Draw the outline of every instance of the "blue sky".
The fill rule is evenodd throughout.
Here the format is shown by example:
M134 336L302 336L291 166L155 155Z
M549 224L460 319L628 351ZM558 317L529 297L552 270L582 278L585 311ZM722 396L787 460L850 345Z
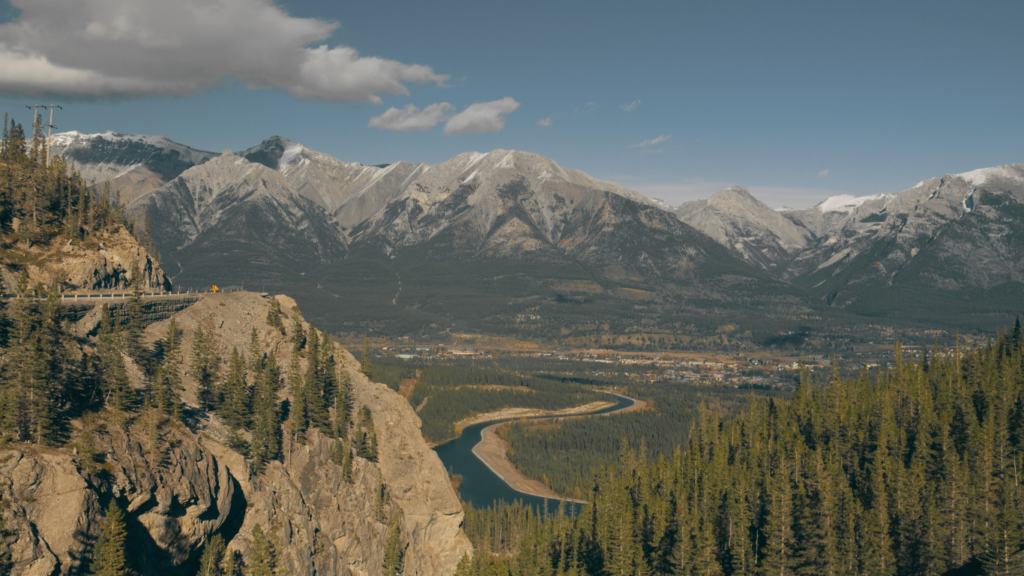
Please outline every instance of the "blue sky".
M527 150L673 203L707 195L729 184L743 184L771 205L809 206L829 194L897 192L931 176L1024 161L1024 36L1020 32L1024 2L642 2L564 2L372 1L349 3L302 0L181 0L78 0L72 14L64 0L0 0L0 107L28 125L27 103L61 103L55 122L59 130L158 134L206 150L244 149L276 133L343 160L375 164L401 160L439 163L461 152L500 148ZM404 125L396 121L410 104L420 113L433 104L434 116L417 115ZM355 58L349 47L365 58L346 68L338 59Z

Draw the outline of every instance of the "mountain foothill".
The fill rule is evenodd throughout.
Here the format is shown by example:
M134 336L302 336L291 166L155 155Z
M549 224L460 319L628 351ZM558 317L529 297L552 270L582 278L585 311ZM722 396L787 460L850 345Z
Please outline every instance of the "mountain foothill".
M228 284L293 295L318 323L332 333L431 336L457 331L487 333L572 345L646 349L755 346L776 341L779 334L812 332L830 325L887 324L908 327L989 331L1008 325L1019 312L1024 279L1024 165L1014 164L931 178L902 193L832 197L811 208L774 210L739 185L675 208L620 186L562 167L547 157L520 151L468 152L436 165L402 162L373 166L344 162L276 135L243 152L206 153L157 136L64 133L53 137L52 151L73 161L84 177L119 188L129 219L149 221L149 234L176 286L197 288Z

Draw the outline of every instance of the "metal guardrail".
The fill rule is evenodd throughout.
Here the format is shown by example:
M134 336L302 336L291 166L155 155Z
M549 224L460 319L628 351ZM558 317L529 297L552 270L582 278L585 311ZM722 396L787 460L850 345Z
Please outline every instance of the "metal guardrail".
M111 293L109 294L61 294L61 300L65 302L70 302L96 300L101 300L130 299L133 293ZM181 293L142 293L141 298L175 298L203 296L209 292L185 292ZM19 297L15 294L6 294L0 294L1 299L18 299ZM41 300L45 300L47 297L29 297L30 299Z

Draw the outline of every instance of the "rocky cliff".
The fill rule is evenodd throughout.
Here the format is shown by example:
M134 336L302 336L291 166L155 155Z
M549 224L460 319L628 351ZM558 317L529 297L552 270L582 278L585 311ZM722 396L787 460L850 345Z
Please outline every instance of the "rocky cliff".
M89 237L84 241L75 239L61 244L31 245L23 241L13 246L5 258L27 271L30 287L39 282L48 285L58 282L64 291L127 290L133 281L133 268L138 265L145 290L171 290L171 283L154 257L149 254L134 236L123 228ZM5 284L13 284L18 273L12 268L5 276ZM13 285L6 287L8 292L13 289Z
M184 378L185 421L155 429L145 413L120 417L108 412L75 422L67 448L53 449L17 444L0 449L0 497L4 502L14 573L37 575L80 573L87 567L107 503L114 498L127 513L130 562L141 574L194 573L204 546L215 533L224 536L229 549L249 553L253 526L260 524L276 542L279 572L297 576L320 574L380 575L387 527L382 518L401 518L405 575L450 575L471 544L461 530L463 511L440 460L421 438L418 418L405 400L386 387L366 380L347 351L340 354L351 382L355 407L369 406L376 425L379 454L377 463L355 457L352 483L344 483L341 470L330 458L332 439L312 430L304 446L285 439L281 461L272 462L262 474L254 474L243 457L226 446L227 430L218 417L201 413L195 405L195 383L186 370ZM285 335L265 323L269 300L251 292L209 295L175 315L182 330L184 359L191 358L193 329L202 320L212 324L224 358L234 346L246 351L253 327L257 330L261 350L286 367L291 344ZM166 334L168 319L147 326L145 336L151 344ZM292 299L279 296L288 323L300 312ZM91 445L99 455L95 463L88 456ZM289 401L287 390L280 391L280 400Z

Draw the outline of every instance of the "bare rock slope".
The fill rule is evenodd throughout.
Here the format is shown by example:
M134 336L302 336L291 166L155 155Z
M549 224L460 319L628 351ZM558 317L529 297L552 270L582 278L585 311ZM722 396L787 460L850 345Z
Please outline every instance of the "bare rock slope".
M205 545L214 534L223 535L232 551L249 552L252 529L259 523L276 541L280 569L294 576L321 574L381 575L387 518L401 518L405 575L450 575L471 546L461 529L463 511L440 460L420 436L420 421L406 401L387 387L369 381L355 369L355 360L343 350L339 361L349 375L355 407L368 406L376 424L379 454L377 463L355 457L352 483L344 483L341 469L330 458L332 439L312 430L304 446L285 438L281 461L272 462L262 474L254 474L243 457L226 446L227 430L216 416L200 415L153 433L144 414L122 420L109 413L76 424L77 447L89 436L103 463L91 465L73 448L50 449L16 444L0 450L0 489L7 527L16 537L11 547L14 573L30 575L75 574L87 567L106 506L113 499L127 512L129 556L140 574L191 573ZM214 328L223 356L235 347L247 351L252 329L257 331L260 349L286 367L290 348L288 336L266 324L269 300L251 292L210 295L175 315L182 329L184 358L191 358L193 330L201 321ZM149 325L144 335L152 343L165 335L169 319ZM185 371L183 399L195 409L195 383ZM301 314L291 298L278 297L288 318ZM388 496L377 505L382 485ZM280 391L280 399L288 400L287 390Z

